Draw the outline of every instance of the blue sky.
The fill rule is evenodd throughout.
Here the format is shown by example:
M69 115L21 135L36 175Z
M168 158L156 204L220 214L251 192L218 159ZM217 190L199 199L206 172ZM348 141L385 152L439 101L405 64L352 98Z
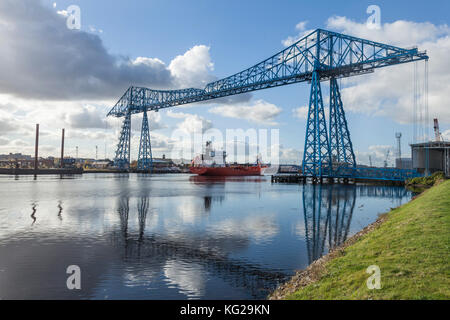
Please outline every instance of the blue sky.
M140 57L156 58L168 65L178 56L183 55L195 46L203 45L209 48L207 55L214 67L208 69L208 76L220 78L242 70L270 56L284 48L282 41L290 37L295 37L307 30L318 28L330 28L340 32L353 32L352 26L363 27L369 15L365 11L370 4L378 5L381 9L382 30L377 33L369 30L355 31L355 35L391 44L408 46L419 45L420 49L427 50L426 44L431 40L431 49L445 51L449 34L448 26L449 1L344 1L265 1L205 1L201 0L183 1L118 1L84 0L54 1L44 0L43 5L53 11L64 10L73 3L80 7L82 31L98 37L108 54L130 61ZM378 102L372 109L360 110L354 101L348 108L343 94L352 140L361 162L366 162L370 153L381 162L386 149L395 145L395 131L403 132L403 153L409 153L407 143L412 141L412 124L403 115L409 111L402 103L413 88L413 80L409 75L399 79L396 74L413 68L412 64L408 66L386 68L381 74L359 76L355 83L342 81L343 92L347 86L365 86L370 90L370 85L379 90L367 99ZM309 84L301 83L294 85L254 92L250 100L241 104L257 107L258 101L273 105L280 110L273 119L276 125L223 116L210 111L218 105L213 103L180 108L171 108L173 112L194 115L221 130L228 128L279 128L282 146L291 157L303 149L305 129L305 119L294 117L296 109L308 104ZM69 153L78 144L82 156L93 156L95 143L103 151L103 145L107 143L107 156L112 157L114 150L114 144L99 124L92 127L74 125L74 118L61 113L59 125L79 130L98 132L97 136L75 135L67 140ZM71 108L76 108L76 104L94 106L91 111L103 116L124 91L108 91L109 96L98 98L81 97L62 99ZM437 116L441 123L441 132L450 135L450 115L442 105L448 98L434 96L430 87L430 117ZM158 121L162 124L155 132L157 139L170 136L170 132L179 125L181 117L170 117L166 111L160 113ZM24 139L10 134L1 136L7 143L0 147L0 153L9 150L19 150L20 144L26 149L32 146L31 137ZM398 101L392 103L391 96L382 96L383 89L376 83L383 82L388 88L391 75L402 93L395 96ZM49 127L48 152L57 154L57 129ZM33 104L45 105L46 98L26 96L27 101ZM433 70L441 70L440 64L432 68L433 57L430 53L430 85L433 85ZM30 111L15 110L8 119L13 119ZM324 96L328 95L328 83L323 83ZM160 156L164 149L155 147L156 156ZM295 29L298 22L304 22L304 29ZM23 92L15 91L10 96L25 96ZM117 131L118 123L107 124ZM347 90L348 97L355 91ZM424 29L430 34L421 34ZM408 35L401 35L407 29ZM2 89L3 94L10 93ZM48 112L42 107L43 113Z

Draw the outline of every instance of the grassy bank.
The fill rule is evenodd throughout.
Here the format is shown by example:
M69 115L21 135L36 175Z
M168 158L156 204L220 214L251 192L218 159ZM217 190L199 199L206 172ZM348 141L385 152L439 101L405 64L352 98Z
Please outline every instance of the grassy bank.
M432 174L433 175L423 177L419 177L410 179L406 182L406 186L411 189L417 188L421 188L423 190L432 186L445 180L445 177L443 172L436 172Z
M427 190L410 202L390 212L382 218L383 222L375 225L372 230L359 237L355 237L352 244L334 252L327 258L307 272L297 278L297 286L293 283L287 284L285 288L291 288L280 294L278 291L278 297L290 299L450 299L450 179ZM368 290L366 283L367 279L371 275L366 273L366 268L371 265L379 265L381 272L381 289Z

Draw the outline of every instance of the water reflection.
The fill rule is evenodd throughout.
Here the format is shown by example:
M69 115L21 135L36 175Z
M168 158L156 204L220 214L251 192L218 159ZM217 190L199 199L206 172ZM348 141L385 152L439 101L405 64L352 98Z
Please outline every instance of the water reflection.
M243 182L247 183L249 182L256 183L260 183L266 181L266 178L262 177L254 176L248 176L244 177L236 176L190 176L188 180L194 183L194 184L205 185L221 184L225 184L228 182Z
M353 214L355 209L355 203L357 198L365 197L374 198L383 198L390 199L395 206L400 206L403 200L409 196L409 192L404 188L394 187L357 185L353 186L331 185L305 185L302 192L304 221L309 263L311 263L319 258L330 250L342 244L348 237ZM362 211L365 205L362 204L358 206L359 211Z
M211 209L212 197L210 196L205 196L204 199L204 205L205 211L209 212Z
M134 215L130 211L130 199L126 197L118 201L117 211L119 215L121 228L120 237L117 233L113 233L112 242L116 248L122 248L124 253L123 258L128 263L136 261L142 263L151 262L146 267L146 273L154 274L162 269L169 284L175 285L189 298L198 298L203 297L205 284L207 280L207 274L212 274L219 277L233 287L245 289L254 298L261 298L266 296L270 290L288 278L289 274L279 270L241 259L231 258L232 253L248 248L249 244L249 239L241 234L225 233L209 233L208 235L195 233L181 232L176 234L146 233L147 214L149 210L149 198L143 198L137 199L137 213L138 225L137 236L128 226L133 224L130 220ZM136 277L128 277L128 282L141 281Z
M347 238L354 209L357 189L352 186L339 186L330 185L326 186L318 185L305 185L302 191L304 220L309 263L311 263L321 257L328 250L335 248L344 242Z
M224 200L226 198L223 196L204 196L203 198L205 213L209 213L213 204L213 203L217 203L220 206Z
M341 185L328 186L271 184L269 179L262 177L212 179L182 175L121 175L93 174L74 179L60 179L56 177L39 177L38 182L22 176L20 183L11 178L0 180L0 251L0 298L91 298L184 299L188 298L231 299L265 298L269 290L293 274L294 270L301 269L375 220L379 214L410 199L410 195L405 189L396 187ZM65 287L67 266L73 264L80 265L83 274L82 291L70 291Z
M140 201L138 205L138 213L139 233L139 239L140 243L142 241L145 229L147 214L149 206L149 197L145 197L140 199Z
M129 207L129 199L128 197L126 198L120 198L119 201L119 205L117 210L119 214L120 220L120 224L122 232L124 239L128 239L128 227Z
M63 212L62 202L60 201L58 201L58 215L57 215L60 220L61 222L62 220L62 210Z
M37 210L36 209L36 205L37 207L36 203L32 203L32 214L29 216L31 217L33 221L31 225L35 225L33 224L35 223L37 219L35 215L35 214Z

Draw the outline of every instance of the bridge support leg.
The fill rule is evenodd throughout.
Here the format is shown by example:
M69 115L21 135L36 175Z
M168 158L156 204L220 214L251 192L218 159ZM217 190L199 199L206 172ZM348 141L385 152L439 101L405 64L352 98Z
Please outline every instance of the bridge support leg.
M331 155L329 142L327 133L327 129L320 83L319 73L315 70L312 75L311 88L308 115L305 138L305 142L302 169L303 176L321 177L329 172L331 161Z
M114 166L122 170L128 170L130 167L130 156L131 134L131 112L128 112L123 122L118 145L117 146L116 152L114 160Z
M338 166L349 166L353 167L356 166L356 162L346 118L337 81L334 77L330 79L330 108L329 112L330 118L329 122L330 142L330 149L332 161Z
M146 109L143 113L143 118L142 125L140 142L138 160L137 167L138 171L147 172L151 172L153 167L152 156L150 136L148 120Z

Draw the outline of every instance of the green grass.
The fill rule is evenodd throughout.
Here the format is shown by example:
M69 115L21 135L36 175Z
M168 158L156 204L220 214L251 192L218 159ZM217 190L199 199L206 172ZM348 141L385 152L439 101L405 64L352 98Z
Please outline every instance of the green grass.
M443 172L436 172L431 175L423 177L418 177L410 179L407 182L407 186L421 185L430 187L434 185L437 181L441 180L445 180L445 177Z
M450 299L450 271L449 266L450 234L450 179L427 190L412 201L388 213L387 220L378 228L366 234L356 242L344 249L342 254L326 263L324 267L320 272L320 280L303 288L286 298L291 299ZM366 268L371 265L379 265L381 272L381 289L368 290L366 283L367 279L371 275L366 273Z

